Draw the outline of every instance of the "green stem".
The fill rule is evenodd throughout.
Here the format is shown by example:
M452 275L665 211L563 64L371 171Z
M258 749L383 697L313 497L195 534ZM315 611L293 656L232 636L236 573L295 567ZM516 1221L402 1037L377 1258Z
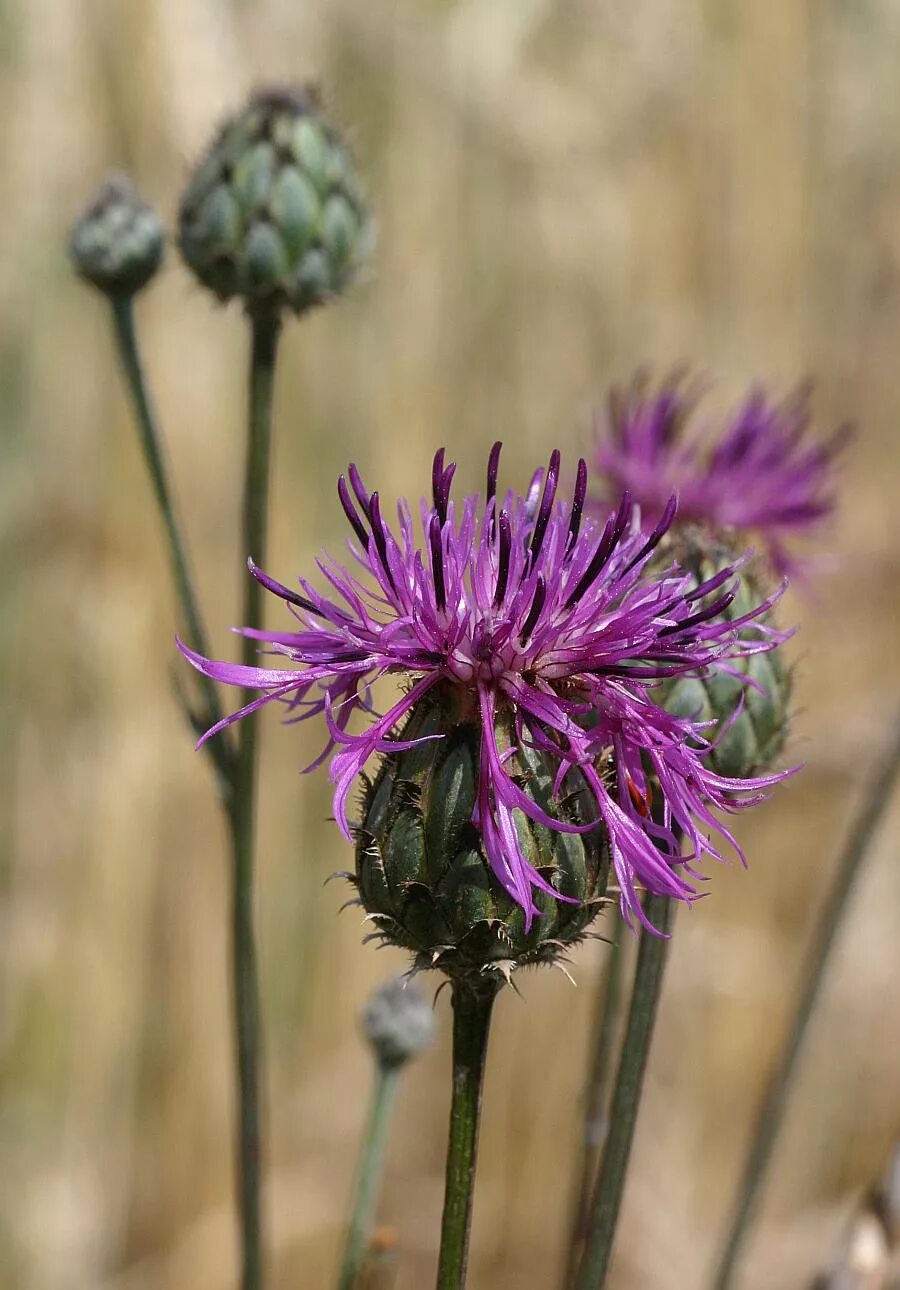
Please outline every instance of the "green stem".
M667 937L673 921L672 900L663 896L651 895L646 898L644 907L647 918L663 936L654 936L645 930L641 932L633 990L617 1072L602 1163L592 1199L585 1250L574 1285L575 1290L599 1290L604 1284L609 1264L631 1150L647 1061L661 990L669 943Z
M132 297L111 297L114 334L119 356L133 404L143 454L164 528L170 564L187 642L196 651L208 658L209 652L198 601L195 593L186 551L168 479L161 440L143 371L135 326ZM230 741L220 737L205 746L219 773L220 790L227 801L230 790ZM201 676L200 681L206 713L194 723L203 729L215 724L222 715L216 686L209 677Z
M365 1134L339 1282L339 1290L355 1290L370 1238L382 1173L389 1126L401 1070L400 1066L377 1063L374 1090Z
M242 1290L259 1290L263 1284L260 1205L260 1012L253 916L255 808L257 773L256 714L244 718L240 728L230 818L232 838L232 952L234 1020L238 1081L238 1166L242 1248ZM280 324L275 315L253 317L247 450L243 500L242 553L264 564L266 549L273 386ZM242 622L250 628L262 627L262 588L256 579L246 574ZM256 663L257 642L242 638L242 659L245 664ZM244 692L243 701L248 704L255 696L253 691Z
M742 1175L736 1193L712 1285L717 1290L728 1290L747 1234L783 1118L790 1087L809 1022L819 995L834 942L850 903L851 894L876 831L884 817L900 767L900 716L898 712L896 722L896 736L854 818L817 923L806 961L800 992L784 1046L762 1102Z
M470 1232L483 1082L491 1014L497 988L493 982L480 982L476 985L453 981L453 1051L452 1094L437 1290L461 1290L465 1286Z
M564 1285L569 1286L573 1282L588 1224L590 1198L608 1128L608 1104L610 1077L613 1067L614 1043L623 1001L623 953L621 920L617 917L614 924L607 965L598 994L592 1058L588 1085L586 1091L581 1141L581 1160L572 1212L566 1270Z

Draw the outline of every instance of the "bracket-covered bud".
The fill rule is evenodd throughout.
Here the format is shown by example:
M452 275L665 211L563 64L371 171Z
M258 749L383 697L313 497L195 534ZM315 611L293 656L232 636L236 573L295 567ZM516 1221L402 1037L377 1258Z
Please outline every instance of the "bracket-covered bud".
M241 110L224 123L192 176L182 199L179 216L179 244L184 260L202 283L224 302L239 296L252 312L288 309L299 314L336 296L355 279L373 241L370 218L350 153L340 135L321 115L318 93L313 87L268 88L255 93Z
M116 173L109 176L73 227L70 237L70 256L78 275L109 296L129 297L141 290L157 272L163 256L165 241L164 229L154 209L142 200L135 186L128 176Z
M792 678L779 647L766 652L745 654L728 660L727 668L712 664L704 677L682 675L664 682L654 694L658 702L674 715L710 724L703 734L714 744L706 759L716 773L731 778L748 778L772 768L783 748L789 724ZM722 541L709 537L707 531L690 527L681 530L661 551L660 560L675 560L695 577L698 585L739 560L741 555ZM741 619L766 598L758 582L759 572L755 562L738 570L736 596L722 614L726 622ZM773 627L771 611L756 622Z
M563 900L539 889L534 892L538 914L529 925L526 913L498 881L486 857L478 830L473 823L479 779L480 728L474 720L461 719L453 709L453 696L436 690L417 703L400 735L402 742L426 737L427 741L384 758L374 782L366 787L356 845L356 882L361 902L384 941L413 951L418 966L439 968L452 977L493 974L507 978L519 966L558 960L584 933L602 905L607 881L608 841L594 798L576 772L569 775L566 794L553 798L557 763L516 736L514 715L508 712L497 714L496 739L511 754L505 764L528 798L563 822L578 825L597 823L586 832L556 832L530 819L521 809L512 813L524 855Z
M363 1031L380 1065L387 1067L396 1067L419 1055L432 1042L435 1026L432 1006L403 977L389 981L374 992L363 1011L361 1019Z

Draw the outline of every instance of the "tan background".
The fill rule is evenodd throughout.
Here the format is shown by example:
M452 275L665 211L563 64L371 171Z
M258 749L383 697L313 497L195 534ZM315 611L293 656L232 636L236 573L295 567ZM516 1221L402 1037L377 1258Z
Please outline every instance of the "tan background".
M67 223L110 164L127 165L170 218L186 168L219 116L256 81L316 74L353 135L381 226L372 279L347 302L288 330L279 382L272 573L287 580L344 536L333 480L351 456L386 495L421 492L434 447L447 443L467 488L479 484L488 445L499 435L520 481L559 444L571 467L603 388L636 366L693 359L718 378L722 402L758 376L778 390L812 374L823 430L849 415L861 429L846 458L844 509L830 537L841 562L812 604L792 594L799 697L792 753L807 769L742 827L752 868L716 871L708 900L680 919L612 1281L617 1290L700 1286L837 843L892 719L900 644L897 461L900 403L900 7L891 0L633 0L624 6L579 0L265 0L0 0L0 519L2 535L0 810L0 1283L15 1290L225 1290L233 1286L223 838L203 760L193 754L171 696L173 614L152 510L100 303L71 280L61 248ZM298 778L322 730L280 729L274 712L265 718L260 916L268 1034L272 1289L330 1285L367 1094L368 1069L354 1020L368 989L404 961L361 945L358 911L336 916L343 892L322 880L350 857L332 824L325 776ZM806 1055L744 1286L801 1286L833 1238L852 1191L876 1174L900 1125L897 805L858 892ZM499 1004L489 1078L470 1290L553 1287L562 1243L587 1029L604 948L595 943L576 955L577 991L557 973L534 974ZM239 311L215 309L172 256L139 316L216 648L231 654L242 553L235 546L246 340ZM406 1079L380 1215L401 1232L400 1290L430 1284L441 1194L447 1091L446 997L440 1000L441 1042Z

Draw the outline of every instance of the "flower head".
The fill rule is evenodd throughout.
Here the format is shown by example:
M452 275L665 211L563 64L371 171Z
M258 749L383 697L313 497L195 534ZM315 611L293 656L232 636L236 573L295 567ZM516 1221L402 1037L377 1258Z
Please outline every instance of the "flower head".
M114 173L109 175L74 225L70 235L70 253L73 265L80 276L99 290L114 298L128 298L143 289L158 271L164 254L165 232L156 211L142 199L131 179L127 175Z
M287 85L259 89L221 126L205 155L192 172L179 209L179 247L185 262L198 279L222 301L240 297L251 313L277 313L286 308L298 315L337 298L357 277L371 250L372 224L354 164L344 140L323 112L317 88L309 85Z
M609 502L626 488L649 514L656 514L671 494L678 496L679 521L697 523L714 530L736 530L759 538L778 574L795 573L801 565L789 544L795 539L809 537L835 506L834 457L846 439L846 426L827 440L814 441L808 433L810 420L809 391L803 388L781 403L771 402L760 388L752 390L720 433L691 421L701 390L677 378L654 392L640 376L625 390L612 391L609 417L598 425L596 455L604 502Z
M364 1007L361 1017L362 1029L378 1063L387 1068L400 1067L423 1052L433 1040L435 1027L433 1006L408 982L406 976L388 980L372 994Z
M298 621L291 630L248 632L290 662L288 667L251 667L207 660L180 646L194 666L217 681L260 690L260 696L204 736L276 699L286 705L289 721L321 714L328 727L336 819L349 840L348 795L369 759L444 738L441 728L403 740L396 729L430 692L453 695L457 708L478 731L477 783L472 821L493 876L524 911L526 929L537 911L535 894L560 895L528 857L516 819L521 815L553 834L584 834L605 825L624 916L642 918L639 887L690 901L696 894L691 863L705 855L722 858L715 836L737 846L714 812L752 803L781 775L739 781L716 775L703 760L709 747L701 724L669 714L653 700L653 686L663 678L704 669L715 661L771 649L781 638L765 626L753 629L771 599L728 622L721 615L733 598L734 568L727 567L702 583L675 567L653 572L647 567L676 510L671 498L651 534L640 532L636 508L627 494L604 524L584 514L588 468L580 460L571 502L558 497L560 458L554 451L547 470L536 474L527 495L497 494L499 444L490 452L486 494L455 503L450 496L454 467L435 455L431 499L421 503L421 538L408 503L400 501L396 527L386 522L378 492L369 493L353 465L337 490L356 540L349 543L351 569L325 556L317 562L326 590L300 578L297 591L284 587L250 563L252 575L289 606ZM516 750L534 751L554 768L550 792L541 800L523 787ZM591 796L591 810L574 819L553 808L575 782ZM387 675L401 680L405 690L383 713L376 712L371 685ZM363 713L362 729L350 729L355 713Z

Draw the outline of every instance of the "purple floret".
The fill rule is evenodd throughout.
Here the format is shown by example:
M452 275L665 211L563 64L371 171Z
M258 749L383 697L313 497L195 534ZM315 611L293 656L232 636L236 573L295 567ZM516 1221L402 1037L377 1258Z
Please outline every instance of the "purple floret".
M697 425L692 416L701 390L677 379L654 392L639 378L626 390L612 392L609 417L598 420L596 456L601 503L613 504L624 489L650 514L656 514L671 494L677 494L680 522L693 521L716 530L731 529L754 535L762 544L779 575L800 573L803 562L791 548L791 541L815 535L820 522L834 510L836 497L835 456L846 440L848 429L842 426L829 440L815 440L810 434L809 391L802 389L783 402L774 403L759 389L753 389L722 430Z
M697 895L691 863L708 856L723 859L715 834L743 857L728 829L712 813L754 804L784 773L744 781L717 776L705 762L708 743L701 725L672 716L654 702L653 687L661 678L704 669L714 662L771 649L784 638L757 620L772 606L771 598L744 617L726 623L720 615L733 599L735 569L724 569L702 585L676 567L651 571L647 565L675 515L675 499L669 499L653 532L641 533L638 512L627 493L604 524L584 513L587 467L580 461L571 502L558 498L559 454L535 477L527 495L496 493L500 444L490 454L486 495L450 500L453 465L445 466L443 449L435 457L431 500L420 503L421 538L407 502L399 502L395 527L385 521L378 492L369 493L353 465L339 482L338 495L356 539L349 541L350 568L326 556L317 561L325 591L300 578L295 592L250 565L252 575L287 603L298 624L290 631L245 631L291 663L287 668L256 667L206 660L179 643L192 665L216 681L261 691L261 696L208 731L205 738L274 699L286 704L289 721L321 714L330 736L320 761L330 754L335 814L344 835L353 838L346 805L354 782L370 758L421 743L398 741L397 729L418 702L437 686L459 687L461 701L481 730L480 774L475 819L490 867L532 923L535 888L561 898L523 854L514 817L518 810L553 831L583 832L597 825L569 823L542 808L523 789L496 737L497 713L513 714L517 738L540 749L558 768L554 793L563 794L568 774L578 768L607 829L625 918L643 921L640 888L689 901ZM386 676L398 678L405 692L383 715L374 710L371 686ZM650 812L653 776L661 787L661 809ZM350 729L355 712L364 714L360 729Z

